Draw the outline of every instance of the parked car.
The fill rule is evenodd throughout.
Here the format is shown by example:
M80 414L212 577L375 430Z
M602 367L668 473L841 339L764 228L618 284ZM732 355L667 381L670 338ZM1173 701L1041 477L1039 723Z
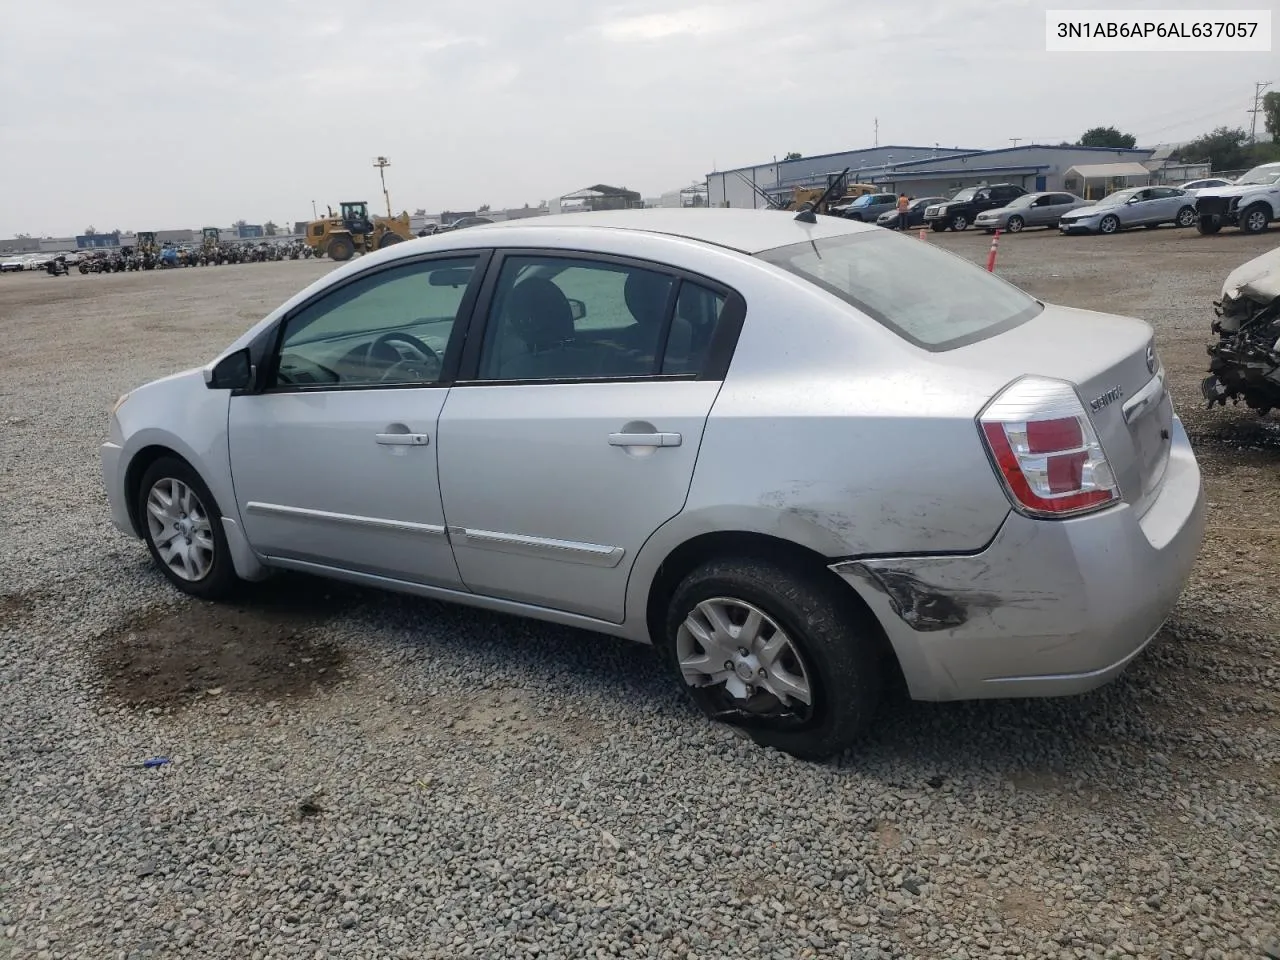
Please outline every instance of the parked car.
M1195 222L1201 234L1216 234L1224 224L1235 226L1245 233L1260 233L1266 230L1270 222L1280 218L1280 161L1260 165L1248 171L1229 186L1209 188L1199 191L1195 199Z
M489 218L481 216L472 216L457 219L448 224L439 227L436 233L440 233L459 230L474 226L494 223L495 221Z
M833 208L833 213L837 212L846 219L870 223L875 223L880 215L888 210L896 210L898 195L890 193L880 193L876 194L866 194L857 198L846 207L839 211Z
M1088 691L1118 675L1165 622L1196 559L1204 523L1200 470L1166 388L1149 325L1140 320L1045 304L958 256L895 232L825 216L810 224L776 211L651 209L543 217L400 243L335 268L267 315L208 364L141 386L116 400L100 455L112 520L123 533L143 539L163 575L184 593L215 600L278 569L299 571L542 619L654 644L702 710L798 757L824 758L851 745L869 720L886 677L899 671L916 699L1046 696Z
M946 197L924 197L911 200L908 206L908 227L915 227L923 225L924 219L924 212L929 205L945 201ZM897 230L899 223L898 212L896 207L881 214L876 220L877 225Z
M19 256L9 256L0 260L0 273L7 272L22 272L25 268L25 261L23 257Z
M1208 178L1191 181L1176 185L1182 190L1193 193L1205 188L1227 186L1231 185L1231 181L1223 178Z
M1177 188L1156 186L1127 188L1113 192L1095 203L1063 215L1059 222L1059 228L1063 234L1079 232L1109 235L1128 228L1138 226L1153 228L1165 223L1171 223L1179 227L1191 227L1196 221L1195 207L1196 196Z
M1087 205L1089 201L1071 193L1059 192L1036 192L1018 197L1005 206L984 211L975 218L973 226L991 232L998 228L1015 234L1030 226L1057 228L1059 219L1063 214Z
M940 232L949 229L960 231L966 230L980 212L1005 206L1014 199L1027 193L1024 188L1011 184L998 184L990 186L972 187L962 189L946 202L927 207L924 216L925 222L935 231Z

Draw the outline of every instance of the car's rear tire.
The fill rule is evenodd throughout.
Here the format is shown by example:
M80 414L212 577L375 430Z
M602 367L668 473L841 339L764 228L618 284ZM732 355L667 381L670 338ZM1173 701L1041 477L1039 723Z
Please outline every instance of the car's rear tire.
M1188 228L1195 224L1197 218L1194 208L1190 206L1186 206L1179 210L1174 222L1179 228Z
M884 642L879 626L854 597L816 572L805 572L762 558L713 559L687 575L669 600L662 641L668 659L693 699L709 717L737 726L759 744L770 746L806 760L824 761L853 744L868 724L879 701L885 677Z
M967 229L969 225L969 220L965 214L958 214L951 218L949 225L954 231L961 232Z
M136 515L146 543L154 561L170 582L184 593L208 600L221 599L231 595L240 583L234 568L223 528L221 511L208 487L190 465L177 457L161 457L151 464L143 474L137 490Z
M1222 223L1209 216L1202 216L1197 219L1196 227L1198 232L1203 235L1210 235L1218 233L1222 227Z
M1013 233L1021 232L1025 225L1023 218L1017 215L1013 215L1009 217L1006 227L1006 232Z
M1264 203L1254 203L1239 214L1239 230L1244 233L1251 234L1258 234L1267 230L1270 218L1270 211Z
M1099 223L1099 232L1104 235L1110 235L1118 232L1120 225L1119 219L1114 215L1108 215L1103 217Z
M930 224L932 231L937 232L944 232L947 228L947 223L940 221L935 221Z

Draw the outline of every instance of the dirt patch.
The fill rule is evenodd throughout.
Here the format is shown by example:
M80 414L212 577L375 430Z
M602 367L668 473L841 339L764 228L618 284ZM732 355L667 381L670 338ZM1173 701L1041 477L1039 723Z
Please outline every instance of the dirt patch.
M310 579L299 585L281 578L264 585L240 603L223 605L187 600L176 607L145 614L104 637L94 659L105 697L135 707L180 706L212 695L249 695L268 700L306 696L342 680L345 657L342 649L316 635L322 622L360 602L358 592Z
M27 618L36 606L39 596L38 592L28 591L28 592L9 594L0 594L0 623L11 626Z

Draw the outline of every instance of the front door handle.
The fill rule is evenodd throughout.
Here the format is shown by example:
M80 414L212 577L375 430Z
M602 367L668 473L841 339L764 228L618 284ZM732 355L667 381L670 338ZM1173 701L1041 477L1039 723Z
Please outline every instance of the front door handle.
M416 446L429 444L429 436L424 433L377 433L375 437L376 443L384 445L411 445Z
M608 443L613 446L666 447L673 447L680 446L682 442L682 434L673 432L654 432L650 433L613 433L608 436Z

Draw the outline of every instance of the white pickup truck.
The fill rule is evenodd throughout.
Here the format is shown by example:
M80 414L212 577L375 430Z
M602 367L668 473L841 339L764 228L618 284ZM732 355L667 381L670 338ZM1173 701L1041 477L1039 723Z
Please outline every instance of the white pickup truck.
M1227 186L1207 188L1199 191L1196 198L1197 228L1201 234L1215 234L1226 224L1236 226L1244 233L1260 233L1266 230L1271 221L1280 219L1280 162L1272 162L1255 167Z

